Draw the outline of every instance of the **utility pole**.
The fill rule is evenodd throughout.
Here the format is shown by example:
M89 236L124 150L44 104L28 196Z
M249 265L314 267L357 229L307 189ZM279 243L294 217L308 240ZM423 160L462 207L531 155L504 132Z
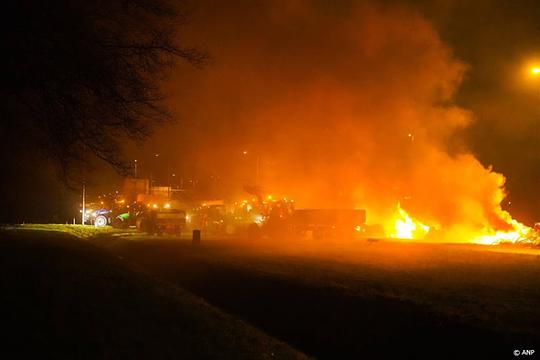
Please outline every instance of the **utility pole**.
M82 189L82 217L81 221L82 225L85 225L85 214L86 216L85 199L86 194L85 191L85 182L83 182Z
M260 184L260 171L261 159L260 155L257 155L256 160L256 184L254 185L259 186Z
M84 227L86 220L86 184L87 172L86 151L86 146L84 146L83 149L83 168L82 189L82 210L81 223Z
M171 197L171 177L170 162L171 161L167 160L167 175L168 195L168 199L172 198Z
M151 194L155 193L153 191L154 184L153 186L154 179L154 177L153 175L158 172L156 169L156 162L158 159L160 155L157 153L155 153L153 157L153 160L151 165L150 180L150 192Z

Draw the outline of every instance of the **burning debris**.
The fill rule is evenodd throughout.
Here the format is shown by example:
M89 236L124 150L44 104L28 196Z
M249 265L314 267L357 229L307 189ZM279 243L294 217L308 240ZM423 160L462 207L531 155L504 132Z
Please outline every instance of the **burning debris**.
M437 240L437 236L449 232L453 237L461 236L467 242L484 245L494 245L510 243L515 244L537 245L540 241L540 223L535 224L534 228L529 227L512 218L508 212L501 210L501 217L505 219L511 228L504 230L496 230L493 228L485 227L478 231L469 230L470 234L460 234L457 230L453 233L444 229L441 230L437 224L431 227L411 217L398 203L392 220L388 222L385 230L387 235L392 238L403 239L411 239L427 240L432 239ZM429 233L433 229L436 235Z
M512 229L507 231L490 229L488 228L484 229L485 235L481 235L474 238L470 241L477 244L492 245L507 243L536 245L540 242L540 235L537 230L522 224L516 220L512 219L507 212Z
M406 239L423 239L430 232L430 227L410 217L408 213L404 210L398 202L396 209L396 213L392 222L393 228L387 230L387 232L391 238Z

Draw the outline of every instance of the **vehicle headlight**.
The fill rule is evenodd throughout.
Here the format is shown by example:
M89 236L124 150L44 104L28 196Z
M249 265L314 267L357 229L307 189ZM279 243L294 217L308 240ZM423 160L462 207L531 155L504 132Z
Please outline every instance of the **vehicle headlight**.
M257 215L256 217L255 215L254 222L258 224L262 224L264 220L264 217L261 215Z

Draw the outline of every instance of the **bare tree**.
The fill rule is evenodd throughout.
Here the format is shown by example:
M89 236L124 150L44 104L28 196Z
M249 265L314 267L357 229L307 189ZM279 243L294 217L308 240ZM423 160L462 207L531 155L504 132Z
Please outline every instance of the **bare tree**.
M198 66L205 61L205 54L194 49L180 47L177 43L177 30L185 20L185 15L163 0L46 0L8 0L2 4L1 38L4 50L0 60L2 75L0 83L2 107L0 129L4 136L15 136L33 143L58 164L64 179L69 182L75 178L77 164L85 160L85 153L91 153L109 163L120 172L126 173L128 169L121 153L121 144L124 139L141 140L148 136L152 125L169 120L170 116L163 105L163 97L159 84L178 57Z

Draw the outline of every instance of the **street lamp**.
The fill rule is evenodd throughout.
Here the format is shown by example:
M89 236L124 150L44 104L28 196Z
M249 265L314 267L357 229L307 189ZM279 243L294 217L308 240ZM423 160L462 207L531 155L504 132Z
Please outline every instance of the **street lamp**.
M529 69L529 73L531 77L535 79L537 87L538 86L540 86L540 82L539 84L538 78L540 78L540 65L534 65L536 66L531 66Z
M137 170L138 161L136 158L134 161L134 177L137 178L137 172L138 168Z
M86 220L86 191L85 182L83 182L82 189L82 217L81 222L84 227Z
M152 191L154 180L154 172L156 171L155 166L156 168L156 164L155 161L152 161L150 172L150 187L152 193L154 191ZM160 158L158 157L161 156L157 153L154 154L154 159Z
M259 154L257 154L256 159L256 174L255 185L258 186L259 184L260 176L261 158ZM242 154L246 156L248 155L248 151L243 149Z

